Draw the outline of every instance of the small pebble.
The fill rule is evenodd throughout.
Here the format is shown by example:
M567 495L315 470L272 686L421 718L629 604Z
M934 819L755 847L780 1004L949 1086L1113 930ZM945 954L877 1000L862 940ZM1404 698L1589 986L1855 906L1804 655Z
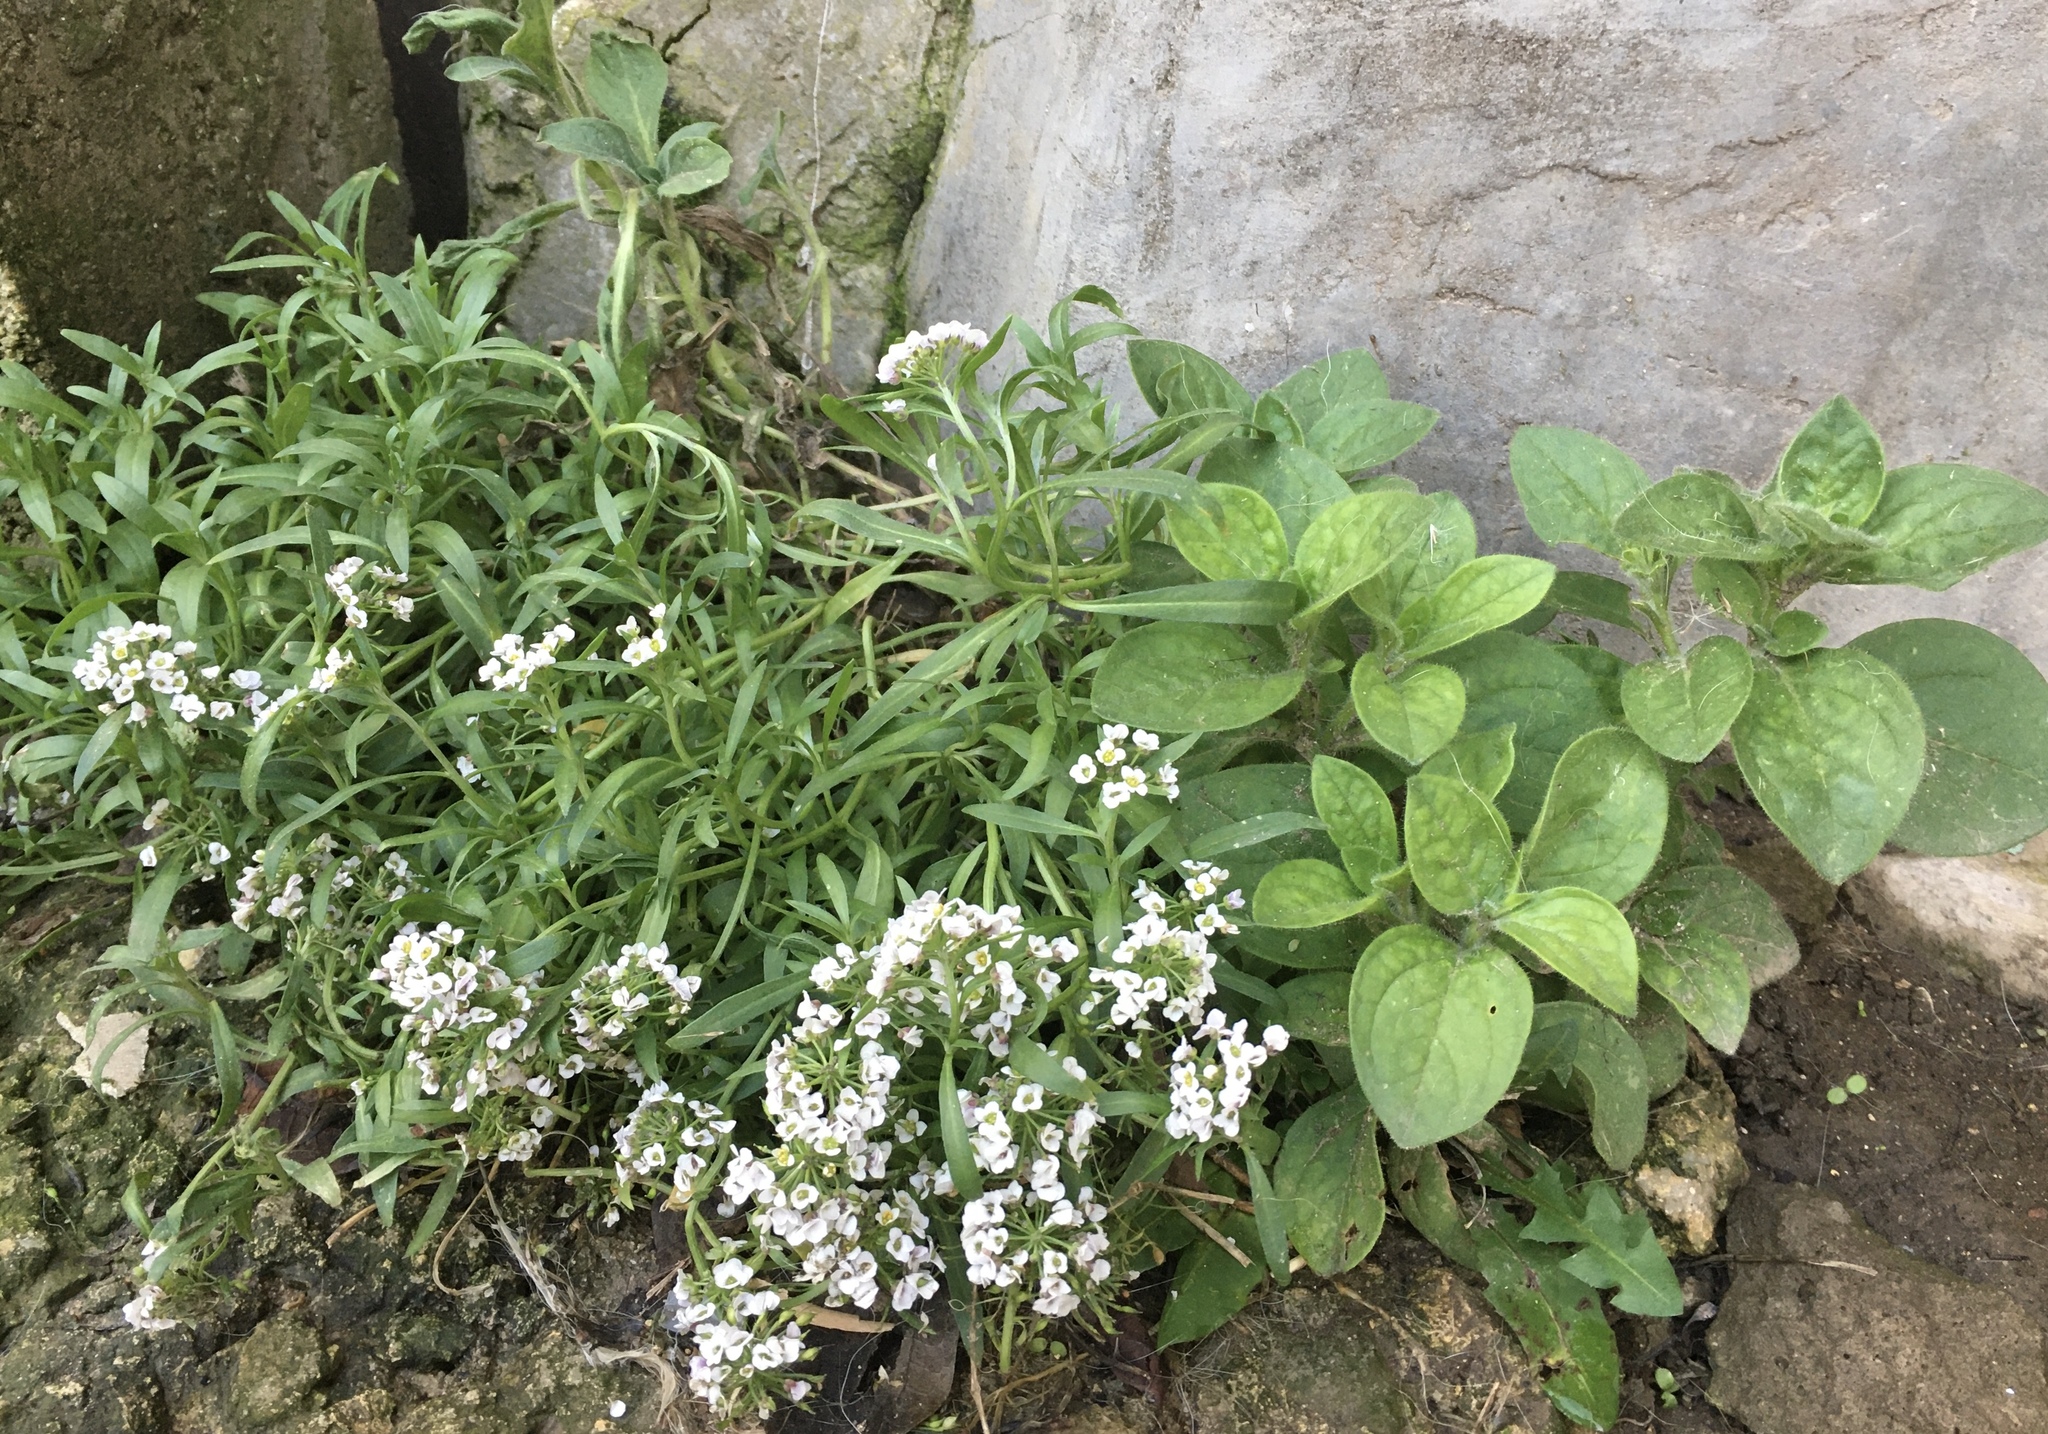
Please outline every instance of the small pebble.
M627 1412L627 1403L623 1400L614 1400L609 1407L609 1416L614 1419L623 1418Z

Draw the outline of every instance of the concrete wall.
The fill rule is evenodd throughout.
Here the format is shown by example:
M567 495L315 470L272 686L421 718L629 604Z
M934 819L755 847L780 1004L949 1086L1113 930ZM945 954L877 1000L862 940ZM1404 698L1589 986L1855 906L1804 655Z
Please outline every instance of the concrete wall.
M2048 3L2030 0L978 0L960 95L906 263L913 319L1031 317L1082 281L1106 285L1148 331L1200 345L1258 387L1333 349L1372 344L1398 396L1443 409L1444 423L1401 467L1426 487L1451 486L1472 503L1491 542L1529 550L1506 470L1507 439L1519 423L1566 423L1601 431L1658 474L1679 463L1719 467L1756 482L1812 408L1842 390L1875 422L1894 462L1956 457L2048 482ZM1942 596L1832 588L1815 595L1838 639L1912 611L1983 621L2048 666L2048 557L2016 558Z
M104 372L58 336L63 327L102 333L134 346L160 318L168 356L184 360L227 338L224 324L192 299L198 291L228 286L208 272L241 233L278 226L263 194L272 187L311 210L346 176L376 163L398 163L398 137L373 0L0 0L0 352L49 364L67 380ZM407 217L404 194L387 188L380 196L381 236L388 256L400 259Z

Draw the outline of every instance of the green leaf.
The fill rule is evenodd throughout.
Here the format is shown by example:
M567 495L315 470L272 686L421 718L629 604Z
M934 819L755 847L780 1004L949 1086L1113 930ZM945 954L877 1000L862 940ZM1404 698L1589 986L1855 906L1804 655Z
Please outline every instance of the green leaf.
M1283 403L1301 426L1312 427L1334 408L1355 402L1381 400L1387 398L1387 383L1378 361L1369 349L1361 348L1335 353L1292 374L1269 392Z
M634 175L642 174L643 163L634 152L632 141L625 131L608 121L587 116L553 122L542 130L540 138L544 144L582 158L614 165Z
M1392 492L1356 494L1323 510L1303 533L1295 551L1295 574L1310 599L1303 616L1322 610L1388 566L1405 549L1422 540L1435 505L1415 495Z
M1746 626L1760 626L1770 615L1770 605L1756 576L1743 564L1731 560L1704 558L1695 561L1691 570L1696 594L1702 602Z
M1369 737L1380 746L1410 764L1423 762L1456 734L1466 715L1466 691L1457 673L1446 667L1425 663L1411 666L1394 678L1388 678L1369 654L1355 663L1350 682L1354 707Z
M1627 1017L1636 1013L1639 967L1635 940L1626 918L1605 897L1573 887L1553 887L1532 895L1496 919L1496 927L1603 1004Z
M1728 475L1704 470L1683 470L1647 489L1615 518L1614 529L1620 540L1686 556L1752 560L1782 557L1784 550L1765 535L1760 527L1748 496Z
M609 31L599 30L592 35L582 81L586 93L600 111L619 126L631 140L635 153L643 164L654 161L660 144L658 136L660 118L669 78L666 64L650 44L625 39Z
M1277 1285L1285 1288L1291 1281L1286 1209L1270 1182L1256 1153L1246 1144L1240 1148L1253 1201L1255 1222L1265 1263L1273 1273Z
M1281 1003L1280 1022L1294 1038L1310 1040L1320 1046L1350 1046L1350 1033L1348 1011L1349 991L1360 948L1354 948L1342 969L1323 970L1289 980L1279 988Z
M959 543L845 499L818 499L806 504L798 516L818 517L875 542L960 563L965 556Z
M1454 778L1464 782L1490 801L1498 795L1512 774L1514 763L1513 729L1511 725L1456 737L1424 764L1421 771L1428 775Z
M1090 829L1030 808L1004 803L973 803L961 808L964 815L993 824L1002 829L1052 837L1079 837L1093 841L1095 835Z
M1553 1026L1569 1026L1568 1042L1571 1052L1569 1082L1572 1093L1589 1115L1595 1149L1610 1168L1627 1172L1642 1150L1647 1131L1649 1088L1647 1066L1634 1037L1613 1016L1578 1001L1542 1002L1535 1007L1530 1038L1532 1048Z
M448 65L444 73L449 80L461 85L504 76L512 76L514 84L524 82L523 87L534 88L534 75L518 60L502 56L473 55L460 58Z
M1063 1095L1078 1099L1086 1098L1091 1094L1088 1082L1075 1076L1049 1051L1035 1040L1026 1037L1013 1040L1008 1058L1015 1071L1025 1079Z
M1328 463L1298 444L1259 439L1231 438L1220 443L1204 458L1199 477L1205 482L1226 483L1250 489L1263 496L1280 519L1290 553L1311 521L1331 504L1352 496L1352 490Z
M1583 1248L1563 1262L1563 1269L1591 1286L1613 1289L1612 1304L1625 1312L1654 1317L1673 1317L1683 1312L1683 1299L1675 1276L1642 1210L1624 1214L1608 1186L1596 1183L1583 1188L1583 1201L1565 1190L1556 1166L1546 1165L1534 1179L1507 1187L1537 1208L1523 1235L1533 1241L1580 1244Z
M1628 915L1644 934L1670 943L1673 939L1704 933L1719 936L1735 948L1748 972L1780 971L1799 959L1797 940L1767 890L1734 868L1718 864L1684 867L1660 877L1633 902ZM1693 1020L1693 1016L1671 991L1650 982ZM1745 993L1755 985L1754 976L1747 976L1743 984ZM1717 1031L1727 1029L1724 1021L1716 1025Z
M1423 406L1385 399L1351 398L1334 404L1307 428L1307 446L1343 475L1392 461L1427 435L1437 422L1438 412Z
M1185 850L1204 848L1220 834L1252 821L1291 813L1315 824L1278 832L1261 841L1231 850L1227 865L1232 874L1231 885L1252 893L1266 873L1282 862L1306 857L1336 863L1340 853L1314 820L1310 767L1304 764L1280 763L1242 766L1182 782L1182 799L1173 806L1172 834Z
M1246 638L1233 628L1161 621L1128 632L1112 645L1094 679L1092 702L1096 715L1107 721L1118 721L1160 732L1221 731L1246 726L1285 707L1302 687L1302 674L1285 666L1285 656Z
M958 1097L951 1057L949 1053L940 1063L939 1114L942 1141L948 1169L961 1199L971 1201L980 1198L982 1184Z
M1262 813L1205 833L1187 843L1187 857L1198 860L1207 860L1249 847L1265 844L1278 837L1301 831L1321 831L1322 824L1319 818L1294 811L1278 811Z
M1399 868L1401 861L1396 822L1391 803L1377 781L1353 764L1318 754L1311 763L1311 790L1316 809L1332 841L1337 845L1346 872L1361 890L1371 890L1373 882Z
M1477 557L1476 527L1468 509L1454 494L1443 492L1423 495L1434 508L1421 540L1402 549L1382 572L1351 591L1352 602L1383 625L1397 628L1401 613L1436 590L1446 577Z
M1892 838L1910 850L1943 857L1986 854L2014 847L2048 826L2048 683L2020 650L1979 626L1943 619L1916 619L1883 626L1856 639L1849 646L1877 657L1905 681L1922 715L1927 737L1926 765L1906 816Z
M1161 1348L1197 1340L1215 1331L1242 1309L1267 1272L1259 1253L1261 1242L1253 1218L1234 1213L1210 1221L1250 1263L1241 1263L1233 1254L1205 1236L1188 1246L1179 1257L1168 1302L1155 1330L1155 1344Z
M665 198L682 197L714 188L725 181L731 171L732 157L724 147L711 139L700 136L684 136L679 132L663 144L657 167L662 178L656 193Z
M1414 658L1436 653L1516 620L1542 602L1557 572L1552 564L1536 559L1504 554L1478 558L1454 570L1436 589L1403 612L1400 619L1404 656Z
M1684 927L1665 919L1663 910L1646 911L1642 902L1630 914L1642 932L1638 948L1642 981L1665 998L1711 1047L1733 1055L1748 1024L1751 989L1749 968L1740 951L1725 937L1706 927ZM1667 928L1657 933L1650 930L1652 924Z
M1287 1213L1287 1232L1310 1269L1326 1278L1353 1268L1369 1254L1383 1229L1386 1212L1384 1179L1377 1148L1376 1123L1361 1091L1353 1089L1322 1099L1302 1114L1288 1130L1275 1172L1275 1190Z
M1629 732L1605 727L1578 738L1556 764L1543 810L1522 851L1522 881L1526 888L1579 887L1616 902L1624 898L1649 874L1661 847L1669 801L1663 770L1655 755Z
M1571 743L1589 731L1614 724L1618 715L1610 712L1595 682L1557 645L1498 630L1482 635L1444 655L1442 661L1461 675L1468 698L1463 730L1473 732L1513 725L1516 759L1514 772L1496 800L1513 831L1527 832L1537 820L1558 758Z
M1885 544L1877 550L1839 555L1823 573L1824 581L1848 584L1904 583L1940 592L2005 556L2048 540L2048 494L1996 471L1955 464L1926 464L1897 468L1888 474L1876 508L1860 526Z
M1921 716L1906 683L1879 659L1857 649L1826 649L1781 662L1758 658L1755 689L1732 731L1733 745L1742 774L1766 812L1826 881L1839 882L1868 864L1904 818L1920 778L1925 745Z
M1159 587L1097 600L1066 599L1066 605L1078 610L1181 622L1273 627L1288 620L1299 600L1299 590L1290 583L1232 580Z
M1818 511L1832 520L1853 527L1864 522L1878 503L1885 481L1884 457L1876 433L1844 396L1836 395L1818 410L1786 449L1765 492Z
M1202 485L1204 502L1175 508L1168 516L1169 537L1185 558L1206 577L1219 580L1275 580L1286 571L1289 557L1287 539L1277 514L1257 492L1230 484L1206 483Z
M1265 874L1256 888L1252 904L1253 920L1260 925L1282 929L1309 929L1333 924L1362 912L1380 901L1380 894L1369 889L1362 893L1340 868L1317 859L1297 859L1280 863Z
M1566 612L1631 630L1640 630L1632 604L1633 590L1628 584L1615 579L1578 571L1558 571L1545 600Z
M1548 543L1575 543L1618 558L1623 544L1614 529L1615 519L1649 486L1641 468L1621 450L1594 435L1569 428L1528 426L1518 429L1510 443L1510 472L1532 529Z
M1487 948L1464 952L1427 927L1403 925L1384 933L1367 948L1354 974L1350 997L1351 1047L1361 1086L1393 1141L1409 1149L1457 1134L1480 1121L1511 1086L1530 1027L1533 999L1527 976L1507 954Z
M1827 636L1827 627L1812 614L1799 610L1788 610L1777 615L1770 632L1763 645L1770 654L1780 657L1793 657L1805 653L1818 646Z
M1747 701L1754 680L1750 655L1736 639L1719 635L1707 638L1682 655L1648 661L1629 668L1622 678L1620 697L1631 728L1660 755L1689 765L1704 760L1718 745Z
M482 44L495 48L511 36L517 27L513 21L494 10L480 7L449 7L424 13L413 20L404 34L402 42L409 53L419 54L439 35L474 34Z
M1408 863L1418 892L1439 912L1454 914L1478 910L1504 901L1515 888L1517 866L1507 824L1486 798L1464 781L1449 777L1418 774L1407 783L1403 826Z
M1186 345L1161 340L1133 339L1127 343L1128 363L1141 394L1156 416L1164 417L1203 410L1232 410L1249 418L1254 406L1252 396L1215 360Z

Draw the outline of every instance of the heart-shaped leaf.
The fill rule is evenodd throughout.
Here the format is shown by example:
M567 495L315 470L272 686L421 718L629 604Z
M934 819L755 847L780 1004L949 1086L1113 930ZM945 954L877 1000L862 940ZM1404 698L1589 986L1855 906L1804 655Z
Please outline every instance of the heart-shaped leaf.
M1205 576L1217 580L1277 580L1288 567L1288 541L1277 514L1259 493L1232 484L1202 484L1202 501L1175 508L1168 516L1169 536L1185 558Z
M1516 760L1513 772L1496 800L1512 829L1525 833L1536 822L1557 761L1569 744L1592 729L1616 724L1620 714L1611 711L1599 685L1574 659L1600 650L1576 645L1546 643L1505 630L1482 634L1444 656L1442 661L1463 679L1467 699L1463 730L1473 732L1513 725Z
M1112 645L1093 681L1093 706L1097 717L1163 732L1222 731L1245 726L1286 706L1302 686L1302 674L1285 667L1285 657L1224 626L1158 622L1127 632Z
M1445 667L1426 663L1414 665L1391 679L1368 656L1357 661L1350 681L1354 706L1368 735L1381 747L1410 764L1423 762L1457 733L1466 711L1465 688L1458 674Z
M1403 925L1382 934L1367 948L1354 973L1350 996L1351 1047L1360 1084L1393 1141L1411 1149L1457 1134L1478 1123L1511 1086L1530 1027L1533 998L1527 975L1506 953L1486 948L1462 952L1443 936L1423 926Z
M1649 661L1630 668L1621 679L1621 700L1632 729L1660 755L1689 765L1704 760L1718 745L1749 698L1754 672L1749 654L1735 638L1719 635L1707 638L1682 655Z
M1557 569L1543 560L1498 553L1468 562L1451 573L1429 594L1403 611L1400 621L1404 654L1412 659L1453 647L1483 632L1503 627L1537 607L1544 600Z
M1620 540L1686 556L1755 560L1783 556L1785 549L1762 530L1747 494L1728 475L1704 470L1685 470L1647 489L1616 517L1614 528Z
M1389 390L1381 368L1370 349L1361 348L1335 353L1296 372L1269 392L1285 404L1298 423L1306 428L1312 427L1334 408L1350 403L1385 399Z
M1229 438L1220 443L1205 457L1199 474L1204 482L1233 484L1259 493L1278 514L1290 553L1311 521L1326 508L1352 495L1352 490L1328 464L1303 446L1263 439Z
M730 173L732 161L730 153L715 141L701 137L686 139L676 136L664 144L659 160L660 182L657 192L663 197L679 197L698 193L723 183Z
M1441 492L1423 495L1434 509L1421 541L1401 550L1383 571L1351 591L1352 602L1387 628L1398 627L1400 614L1436 590L1449 575L1477 557L1476 527L1469 511L1453 493Z
M1886 480L1883 453L1876 433L1844 396L1837 395L1820 408L1787 447L1767 492L1818 511L1836 522L1853 527L1863 522L1876 507Z
M1661 847L1670 797L1657 756L1630 732L1607 727L1581 737L1568 748L1556 766L1541 816L1523 848L1523 885L1533 890L1551 887L1580 887L1615 902L1625 898L1647 876Z
M1510 443L1510 471L1527 517L1538 536L1551 543L1575 543L1612 556L1620 555L1622 542L1613 529L1616 517L1649 486L1642 469L1620 449L1592 434L1568 428L1529 426L1518 429Z
M1898 675L1875 657L1855 649L1824 649L1786 661L1758 660L1753 691L1732 732L1734 750L1744 778L1767 813L1826 881L1839 882L1868 864L1904 819L1920 778L1925 747L1921 717L1910 690Z
M2048 682L2023 653L1997 636L1971 624L1942 619L1917 619L1883 626L1856 639L1850 646L1878 657L1907 683L1923 716L1928 744L1926 768L1894 840L1912 850L1945 857L1984 854L2009 849L2048 827Z
M1417 891L1437 910L1449 915L1477 910L1503 902L1515 888L1516 860L1507 825L1489 801L1464 781L1455 778L1418 774L1407 783L1403 824L1406 852Z
M551 123L539 135L543 143L582 158L611 164L644 178L650 174L633 150L632 142L624 131L609 121L586 116Z
M1378 892L1360 890L1343 870L1317 859L1286 860L1265 874L1255 890L1252 906L1253 920L1260 925L1284 929L1309 929L1333 924L1362 912L1380 900Z
M1128 363L1141 394L1156 415L1165 417L1207 410L1237 413L1249 418L1254 405L1251 395L1215 360L1186 345L1161 340L1133 339L1127 344Z
M1496 919L1496 926L1570 981L1613 1010L1627 1017L1636 1014L1639 971L1635 939L1627 921L1612 903L1590 891L1567 887L1555 887L1533 894Z

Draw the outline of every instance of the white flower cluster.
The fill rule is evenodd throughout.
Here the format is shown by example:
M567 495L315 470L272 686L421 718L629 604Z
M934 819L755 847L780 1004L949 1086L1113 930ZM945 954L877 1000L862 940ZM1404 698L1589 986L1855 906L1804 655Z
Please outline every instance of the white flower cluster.
M473 946L465 953L466 931L443 922L428 931L410 922L395 936L370 973L403 1012L399 1029L411 1038L404 1060L419 1072L422 1092L433 1097L452 1079L455 1089L450 1108L460 1114L485 1094L523 1087L542 1097L552 1091L536 1089L519 1060L533 1055L527 1036L537 974L515 981L496 964L495 950ZM535 1108L535 1126L544 1130L554 1117L548 1106Z
M613 629L617 634L628 639L621 656L629 666L638 667L650 662L668 650L668 639L663 627L667 613L667 604L657 603L647 611L651 628L644 634L640 631L638 619L630 615Z
M303 849L287 852L271 871L266 848L255 851L237 879L231 919L240 930L252 930L264 918L290 923L305 917L312 890L329 867L337 867L329 889L334 895L359 890L359 880L368 877L359 894L377 904L396 902L408 893L413 874L404 856L388 850L379 862L367 863L361 854L338 856L336 838L324 831L310 840ZM205 858L211 866L224 866L233 855L222 843L209 842ZM339 900L330 903L329 923L337 919Z
M698 1195L697 1181L704 1175L722 1136L731 1134L736 1125L718 1106L670 1089L666 1081L656 1080L644 1089L634 1110L613 1134L617 1186L622 1192L634 1180L667 1175L674 1187L668 1203L678 1208Z
M623 946L615 961L599 961L586 970L571 996L564 1030L581 1050L561 1062L556 1074L563 1080L574 1078L595 1063L624 1071L637 1086L647 1079L630 1053L635 1029L641 1024L680 1025L701 986L701 977L683 975L670 959L667 945L638 942Z
M121 1312L127 1324L138 1331L149 1332L165 1331L176 1328L177 1320L155 1316L155 1306L164 1296L164 1290L157 1283L149 1282L140 1286L135 1297L124 1305Z
M307 680L307 688L316 694L324 694L332 690L339 682L344 674L356 664L353 655L337 647L329 647L321 664ZM278 706L286 699L281 697ZM259 716L258 725L264 720Z
M1266 1027L1259 1042L1247 1041L1245 1020L1230 1024L1224 1011L1212 1009L1196 1032L1175 1049L1168 1090L1170 1110L1163 1125L1170 1136L1208 1142L1219 1133L1234 1138L1238 1135L1240 1113L1251 1100L1253 1072L1288 1045L1288 1032L1277 1024ZM1209 1047L1204 1053L1196 1042Z
M941 355L946 345L957 342L966 350L977 351L987 346L988 334L958 320L937 323L923 332L913 330L886 351L878 366L877 375L880 382L887 384L899 383L923 367L927 359Z
M1146 796L1156 790L1169 801L1179 799L1178 772L1171 762L1163 762L1149 775L1138 762L1159 751L1159 737L1142 729L1133 731L1123 723L1103 726L1096 751L1079 756L1068 774L1078 786L1087 786L1101 776L1103 783L1101 798L1104 807L1114 810L1134 796ZM1135 761L1125 742L1139 755Z
M493 644L493 656L478 669L478 680L488 682L497 690L527 691L529 682L537 672L556 663L559 649L575 637L574 629L565 624L559 624L542 634L530 647L519 634L506 633Z
M1216 991L1213 973L1217 958L1209 945L1209 936L1238 932L1224 911L1242 909L1245 898L1234 890L1214 901L1229 872L1204 862L1183 862L1188 898L1177 905L1142 880L1132 892L1141 914L1124 928L1123 939L1109 952L1109 964L1089 970L1090 982L1107 989L1091 992L1081 1006L1082 1015L1092 1013L1104 999L1110 1000L1109 1025L1136 1032L1155 1029L1149 1015L1155 1007L1168 1023L1192 1023L1200 1018L1208 997ZM1136 1059L1141 1049L1130 1041L1126 1052Z
M346 626L353 629L367 628L372 611L387 611L402 621L411 621L415 599L393 591L408 580L408 574L395 572L380 565L368 564L360 557L351 556L343 559L325 574L325 584L336 600L342 604ZM368 579L360 579L367 566Z
M168 625L139 622L125 627L113 625L97 633L88 654L73 664L73 675L84 691L107 693L97 710L108 716L126 706L128 724L147 725L153 706L142 697L145 691L167 699L165 704L177 719L190 726L206 716L222 722L237 715L232 690L252 691L261 685L260 675L246 670L232 673L223 685L219 665L194 667L190 661L198 652L195 642L176 640Z

